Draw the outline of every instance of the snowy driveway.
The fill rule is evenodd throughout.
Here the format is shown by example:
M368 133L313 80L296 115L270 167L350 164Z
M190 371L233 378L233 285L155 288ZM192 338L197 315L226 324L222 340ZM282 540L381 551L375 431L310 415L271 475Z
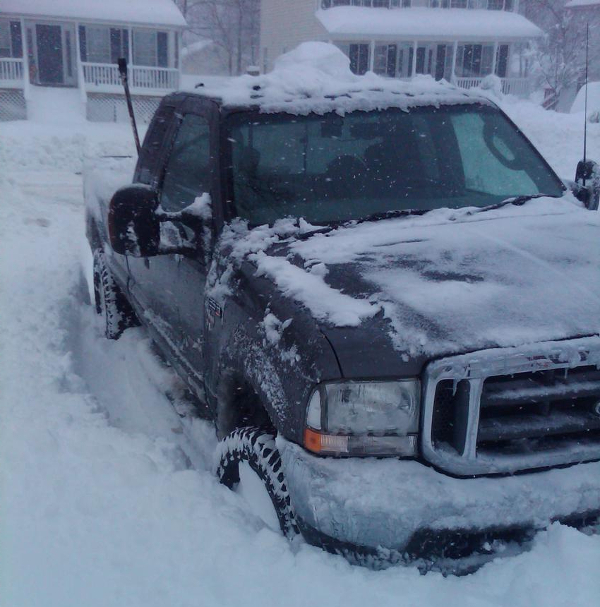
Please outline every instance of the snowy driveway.
M600 595L600 536L589 537L559 524L538 536L531 552L491 563L472 576L443 578L439 573L422 576L414 569L394 568L380 573L356 567L301 542L293 546L246 513L241 499L218 484L210 472L215 441L209 424L180 418L171 403L184 413L186 405L181 383L154 354L143 329L130 330L118 343L104 341L81 279L81 265L89 256L84 247L80 169L82 153L120 153L131 148L126 127L98 125L79 126L84 133L65 135L63 127L22 124L0 125L0 430L0 603L1 607L184 606L292 606L321 601L327 605L524 606L596 606ZM513 112L563 176L570 177L579 154L577 123L570 117L555 117L551 133L544 130L549 121L544 113L519 105ZM591 155L600 157L600 129L593 125Z

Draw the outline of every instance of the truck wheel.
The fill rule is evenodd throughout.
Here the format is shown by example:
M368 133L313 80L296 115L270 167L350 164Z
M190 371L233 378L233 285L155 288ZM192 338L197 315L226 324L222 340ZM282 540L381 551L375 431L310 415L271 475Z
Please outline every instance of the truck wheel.
M282 469L281 458L275 443L275 436L268 430L252 426L234 430L219 443L216 454L217 468L216 473L221 483L233 490L238 490L249 503L254 512L269 525L268 513L256 512L256 506L264 508L261 503L261 496L257 495L257 485L261 486L264 497L269 499L282 532L289 540L295 537L299 532Z
M117 340L126 328L140 325L134 313L121 290L115 282L113 277L107 266L104 254L100 249L95 249L93 255L93 272L95 304L96 312L104 318L105 336L109 339Z

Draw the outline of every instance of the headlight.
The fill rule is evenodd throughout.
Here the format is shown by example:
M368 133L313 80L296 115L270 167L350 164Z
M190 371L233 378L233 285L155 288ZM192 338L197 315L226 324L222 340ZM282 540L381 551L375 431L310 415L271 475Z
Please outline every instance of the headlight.
M420 382L416 379L409 380L360 382L354 381L321 384L314 390L309 401L304 439L305 447L314 452L322 454L351 455L392 455L409 457L416 456L420 406Z

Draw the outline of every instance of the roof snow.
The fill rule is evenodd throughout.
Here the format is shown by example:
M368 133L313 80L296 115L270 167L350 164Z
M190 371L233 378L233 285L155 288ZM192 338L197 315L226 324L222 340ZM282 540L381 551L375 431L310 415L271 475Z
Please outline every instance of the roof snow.
M2 0L0 4L0 13L11 14L29 17L40 17L63 18L150 25L186 26L186 22L182 14L172 0L6 0Z
M361 77L352 73L348 57L334 45L322 42L306 42L276 59L274 71L260 76L245 75L193 90L197 94L220 98L225 106L258 106L260 111L268 113L283 112L300 115L335 111L340 114L358 110L366 111L394 107L405 109L419 105L433 105L476 102L488 102L483 95L459 89L444 82L437 82L430 76L417 76L410 82L380 77L371 72Z
M501 11L453 9L437 9L420 7L399 9L360 7L337 7L317 11L316 16L329 33L338 38L342 37L354 39L373 37L394 39L401 38L412 40L456 40L465 41L500 40L504 41L526 39L542 36L542 32L539 28L524 17L516 13Z
M581 8L595 6L600 6L600 0L572 0L565 5L566 8Z

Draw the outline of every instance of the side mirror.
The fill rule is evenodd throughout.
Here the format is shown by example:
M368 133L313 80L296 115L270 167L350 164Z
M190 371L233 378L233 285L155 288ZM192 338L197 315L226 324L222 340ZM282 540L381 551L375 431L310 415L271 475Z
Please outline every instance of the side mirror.
M156 214L158 199L155 191L147 185L135 184L119 189L114 195L110 202L108 214L108 229L111 246L117 254L126 254L136 257L151 257L160 254L160 222Z
M592 160L582 161L578 162L575 178L575 183L578 189L573 191L577 198L583 202L586 207L591 210L598 210L600 199L600 165Z

